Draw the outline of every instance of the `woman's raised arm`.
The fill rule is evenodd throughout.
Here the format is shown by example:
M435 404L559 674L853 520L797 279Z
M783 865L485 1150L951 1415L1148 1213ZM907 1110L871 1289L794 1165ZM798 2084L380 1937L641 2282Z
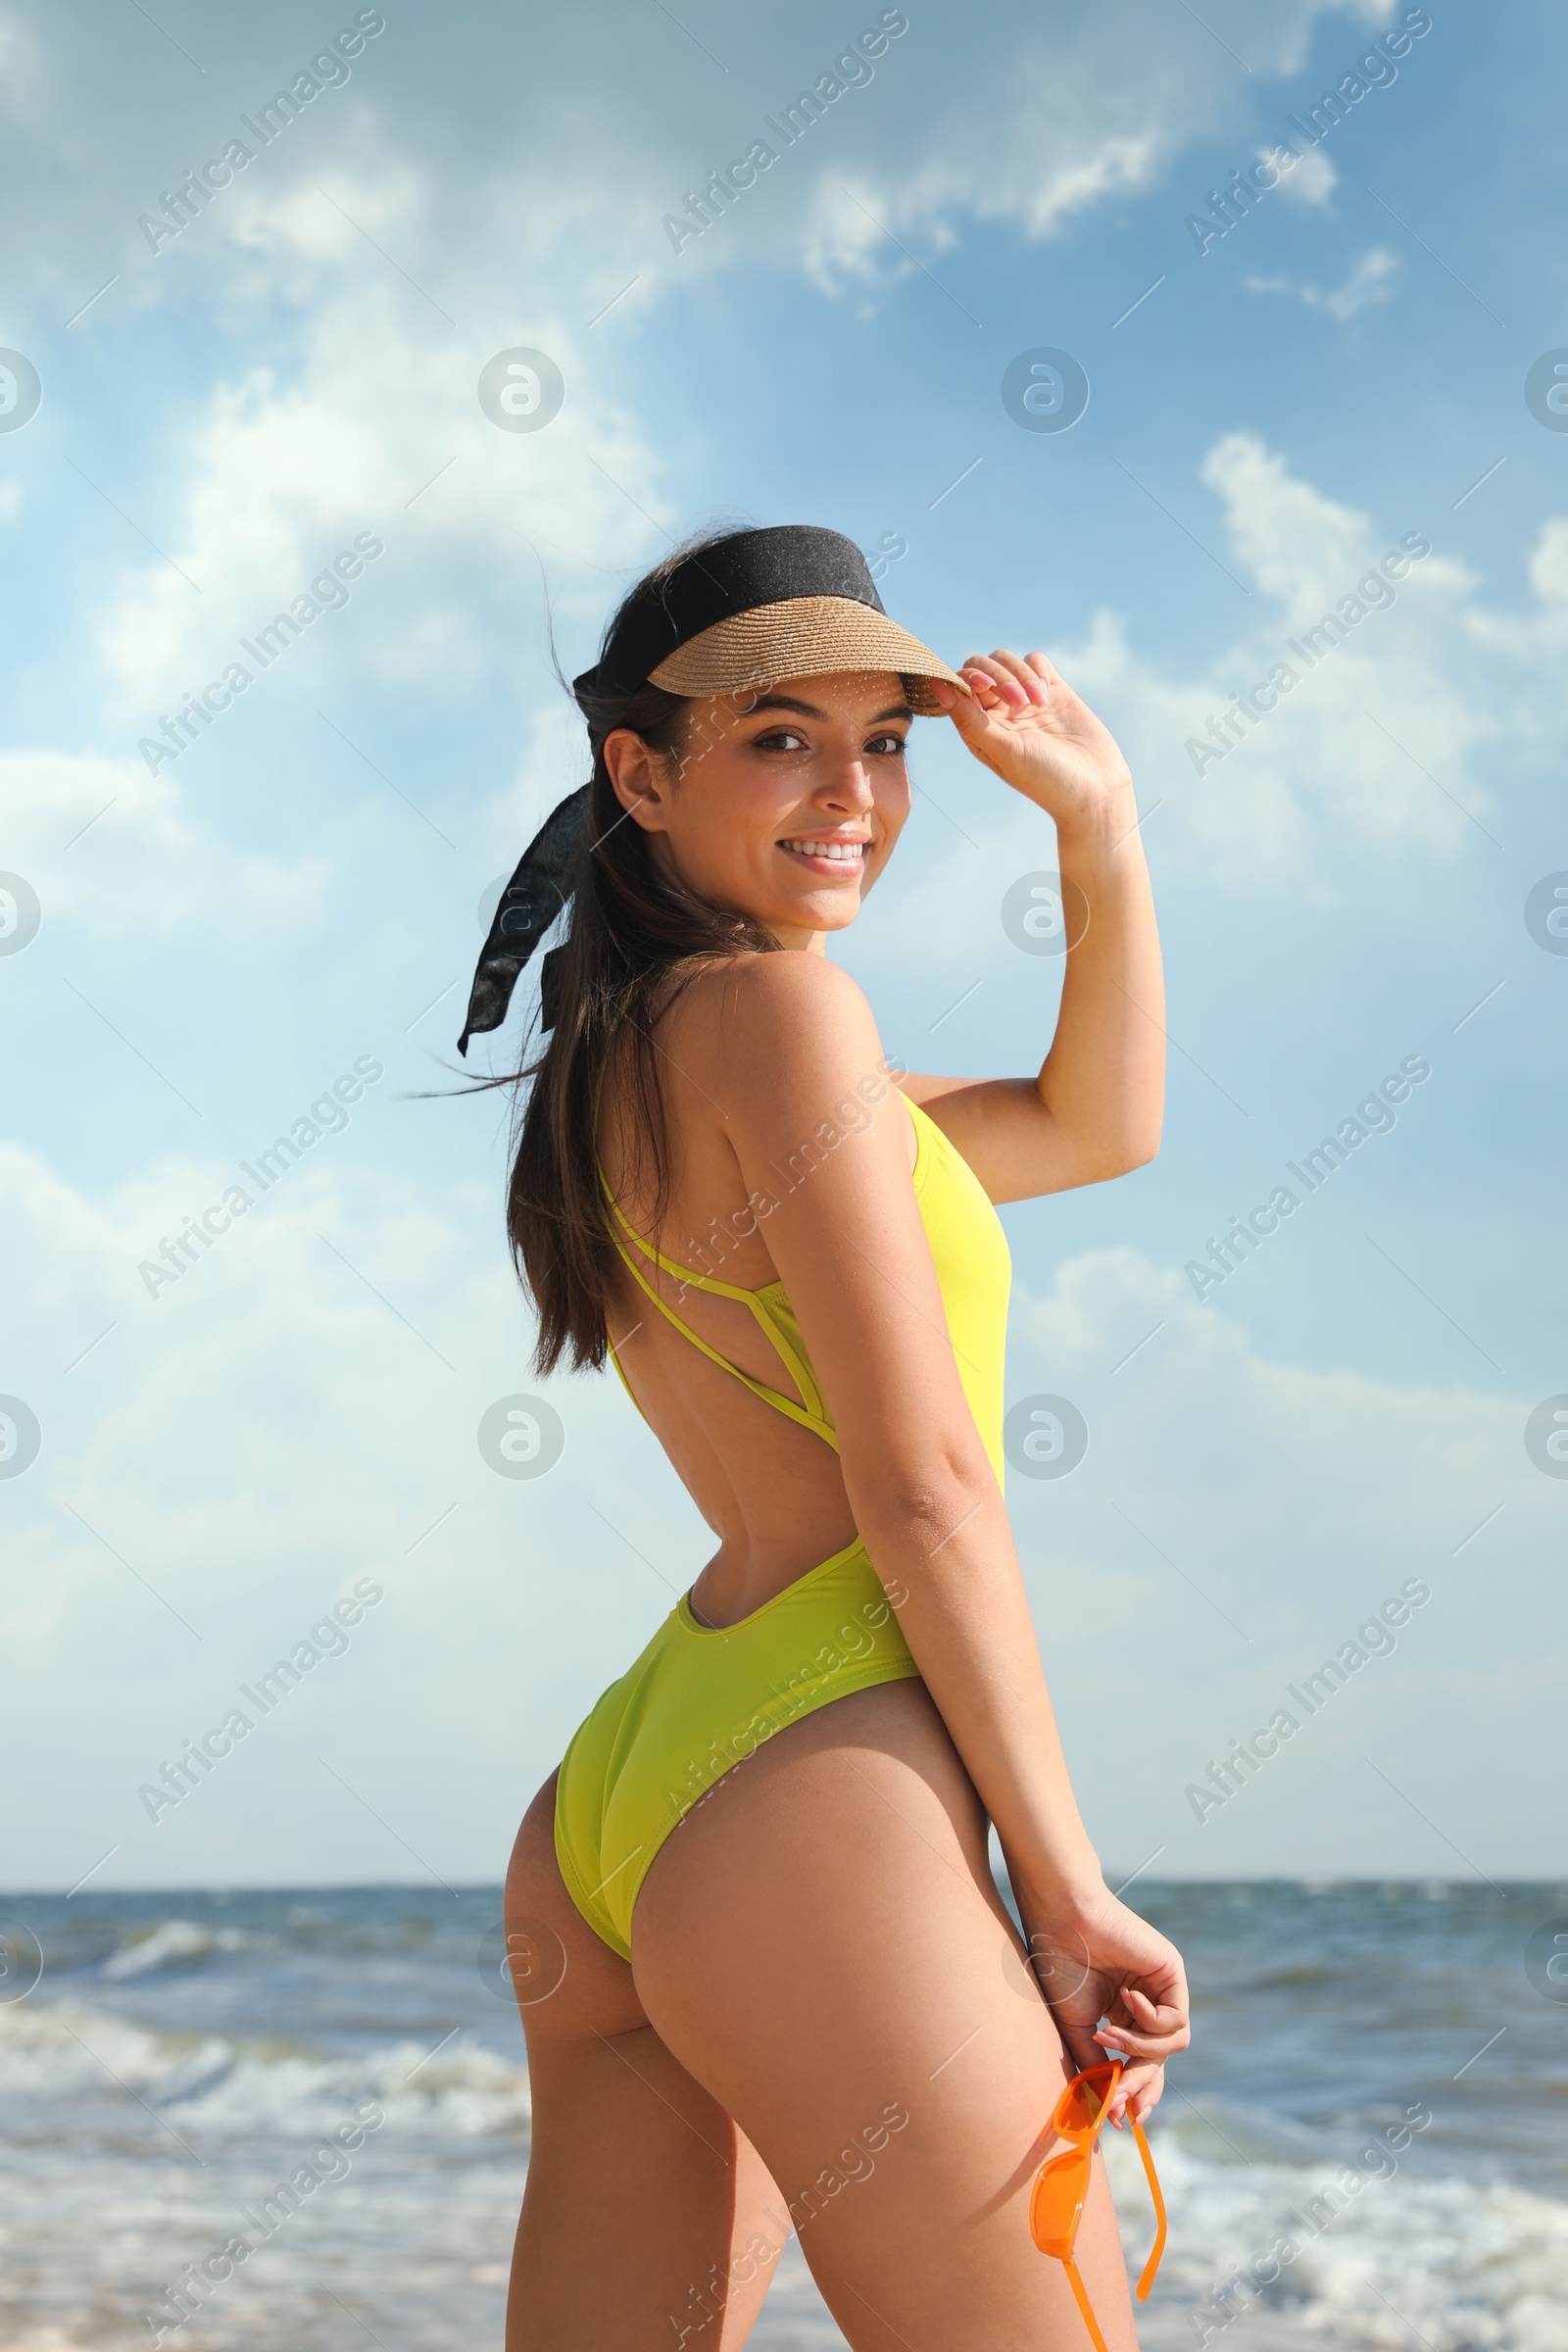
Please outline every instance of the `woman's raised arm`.
M1157 1150L1161 1126L1165 1040L1162 975L1155 918L1130 773L1111 735L1043 656L1001 653L964 663L970 699L939 686L955 725L974 757L1054 821L1067 939L1066 969L1054 1038L1036 1078L985 1081L913 1075L904 1083L957 1146L995 1201L1029 1198L1113 1177L1150 1160ZM1038 972L1020 957L1020 973Z

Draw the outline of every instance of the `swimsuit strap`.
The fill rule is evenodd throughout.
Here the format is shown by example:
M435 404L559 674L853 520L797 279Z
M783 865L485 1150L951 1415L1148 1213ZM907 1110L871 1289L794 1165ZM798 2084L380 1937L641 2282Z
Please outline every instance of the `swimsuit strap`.
M627 1220L610 1186L596 1150L596 1170L612 1218L612 1236L632 1279L668 1322L710 1361L743 1383L752 1393L801 1426L810 1430L838 1451L838 1443L811 1369L770 1317L760 1295L695 1272L663 1257ZM659 1268L684 1285L746 1304L807 1401L802 1405L749 1375L714 1348L676 1313L627 1251L621 1232ZM596 1082L594 1115L595 1146L608 1057L608 1051ZM610 1351L622 1386L641 1415L641 1409L612 1346Z
M688 1270L665 1258L632 1227L615 1200L601 1166L600 1179L615 1223L655 1266L686 1285L746 1304L808 1401L804 1406L749 1375L714 1348L671 1307L630 1255L617 1232L614 1236L617 1250L635 1282L658 1309L705 1357L742 1382L755 1395L798 1424L813 1432L838 1450L837 1439L828 1422L814 1379L799 1354L773 1323L760 1295ZM616 1358L616 1369L631 1394Z

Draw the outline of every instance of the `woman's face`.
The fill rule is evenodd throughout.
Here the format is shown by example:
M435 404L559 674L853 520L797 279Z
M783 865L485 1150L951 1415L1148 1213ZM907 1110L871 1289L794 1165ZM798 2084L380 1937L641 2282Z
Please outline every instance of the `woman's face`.
M754 916L787 947L822 947L824 934L848 926L889 857L909 812L910 796L904 745L912 717L900 680L894 673L844 673L794 679L751 693L693 702L680 753L663 761L628 730L615 730L605 741L606 763L623 808L654 839L654 849L690 890L710 903Z

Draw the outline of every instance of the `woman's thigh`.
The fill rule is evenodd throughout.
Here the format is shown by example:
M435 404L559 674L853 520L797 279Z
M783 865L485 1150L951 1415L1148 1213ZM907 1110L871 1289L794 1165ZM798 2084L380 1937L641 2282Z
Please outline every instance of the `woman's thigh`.
M990 1874L981 1805L923 1685L906 1682L850 1696L790 1727L723 1778L662 1847L639 1895L632 1936L634 1987L668 2051L745 2132L789 2202L808 2263L856 2352L886 2352L899 2343L1011 2352L1021 2343L1082 2347L1086 2332L1060 2265L1035 2250L1026 2220L1032 2179L1049 2145L1047 2121L1070 2067ZM1110 2352L1136 2345L1127 2280L1102 2166L1097 2160L1077 2256Z
M554 1777L531 1805L518 1836L507 1881L506 1926L528 2048L533 2116L529 2170L514 2249L506 2352L664 2352L683 2343L706 2352L732 2352L743 2343L789 2226L760 2158L718 2101L674 2058L646 2017L626 1963L605 1945L576 1910L561 1877L552 1837Z

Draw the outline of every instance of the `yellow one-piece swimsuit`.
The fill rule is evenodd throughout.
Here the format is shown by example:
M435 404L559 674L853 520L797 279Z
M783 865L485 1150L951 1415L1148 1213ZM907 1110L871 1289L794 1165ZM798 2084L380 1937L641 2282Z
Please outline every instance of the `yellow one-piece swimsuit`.
M559 1772L554 1843L565 1884L583 1917L610 1947L628 1960L637 1893L662 1844L718 1779L784 1727L844 1695L919 1673L862 1542L858 1538L734 1625L716 1629L700 1624L684 1595L630 1669L604 1693L570 1741ZM997 1211L966 1162L928 1114L909 1102L918 1146L911 1182L935 1263L956 1361L974 1421L1001 1483L1004 1365L1011 1259ZM835 1429L782 1284L749 1292L673 1264L635 1233L612 1200L619 1252L649 1299L698 1349L777 1409L838 1449ZM625 1243L678 1282L748 1305L799 1391L800 1403L747 1375L692 1331L649 1281Z

